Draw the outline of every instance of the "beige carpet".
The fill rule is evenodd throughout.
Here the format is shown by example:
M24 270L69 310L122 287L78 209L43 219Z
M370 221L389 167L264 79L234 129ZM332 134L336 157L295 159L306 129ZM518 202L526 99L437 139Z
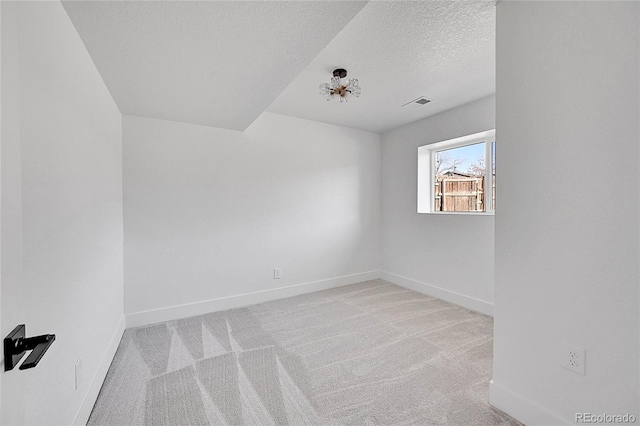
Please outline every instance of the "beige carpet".
M89 420L90 425L148 424L153 425L248 424L335 425L344 424L367 425L509 425L518 423L488 405L488 385L492 369L492 318L413 292L381 280L375 280L329 290L227 311L158 324L126 331Z

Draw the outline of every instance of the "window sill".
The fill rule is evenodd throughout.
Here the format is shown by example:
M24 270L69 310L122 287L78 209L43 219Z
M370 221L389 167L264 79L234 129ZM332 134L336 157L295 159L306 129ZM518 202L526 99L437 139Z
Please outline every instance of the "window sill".
M453 215L474 216L495 216L495 212L442 212L438 211L424 212L419 211L416 213L420 214L439 215Z

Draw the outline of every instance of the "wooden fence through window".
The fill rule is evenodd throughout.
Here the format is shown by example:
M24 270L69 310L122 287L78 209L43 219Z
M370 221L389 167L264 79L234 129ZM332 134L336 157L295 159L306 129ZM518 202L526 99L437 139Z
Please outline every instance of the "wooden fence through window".
M434 195L435 193L435 211L486 211L484 188L484 177L449 177L441 176L436 178Z

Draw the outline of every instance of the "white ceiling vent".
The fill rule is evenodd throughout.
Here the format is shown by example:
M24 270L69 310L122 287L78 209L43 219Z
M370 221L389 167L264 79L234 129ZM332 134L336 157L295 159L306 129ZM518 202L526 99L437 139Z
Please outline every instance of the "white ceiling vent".
M413 100L409 102L402 105L401 108L410 108L412 109L426 104L431 102L431 100L427 99L424 97L420 97L418 98Z

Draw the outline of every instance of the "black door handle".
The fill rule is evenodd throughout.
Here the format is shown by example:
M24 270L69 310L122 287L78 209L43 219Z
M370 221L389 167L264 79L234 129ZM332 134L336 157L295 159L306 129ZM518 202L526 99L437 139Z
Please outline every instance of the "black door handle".
M22 370L35 367L40 361L55 339L55 335L50 334L26 338L26 326L23 324L18 326L4 338L5 371L12 370L28 350L32 350L32 352L18 369Z

